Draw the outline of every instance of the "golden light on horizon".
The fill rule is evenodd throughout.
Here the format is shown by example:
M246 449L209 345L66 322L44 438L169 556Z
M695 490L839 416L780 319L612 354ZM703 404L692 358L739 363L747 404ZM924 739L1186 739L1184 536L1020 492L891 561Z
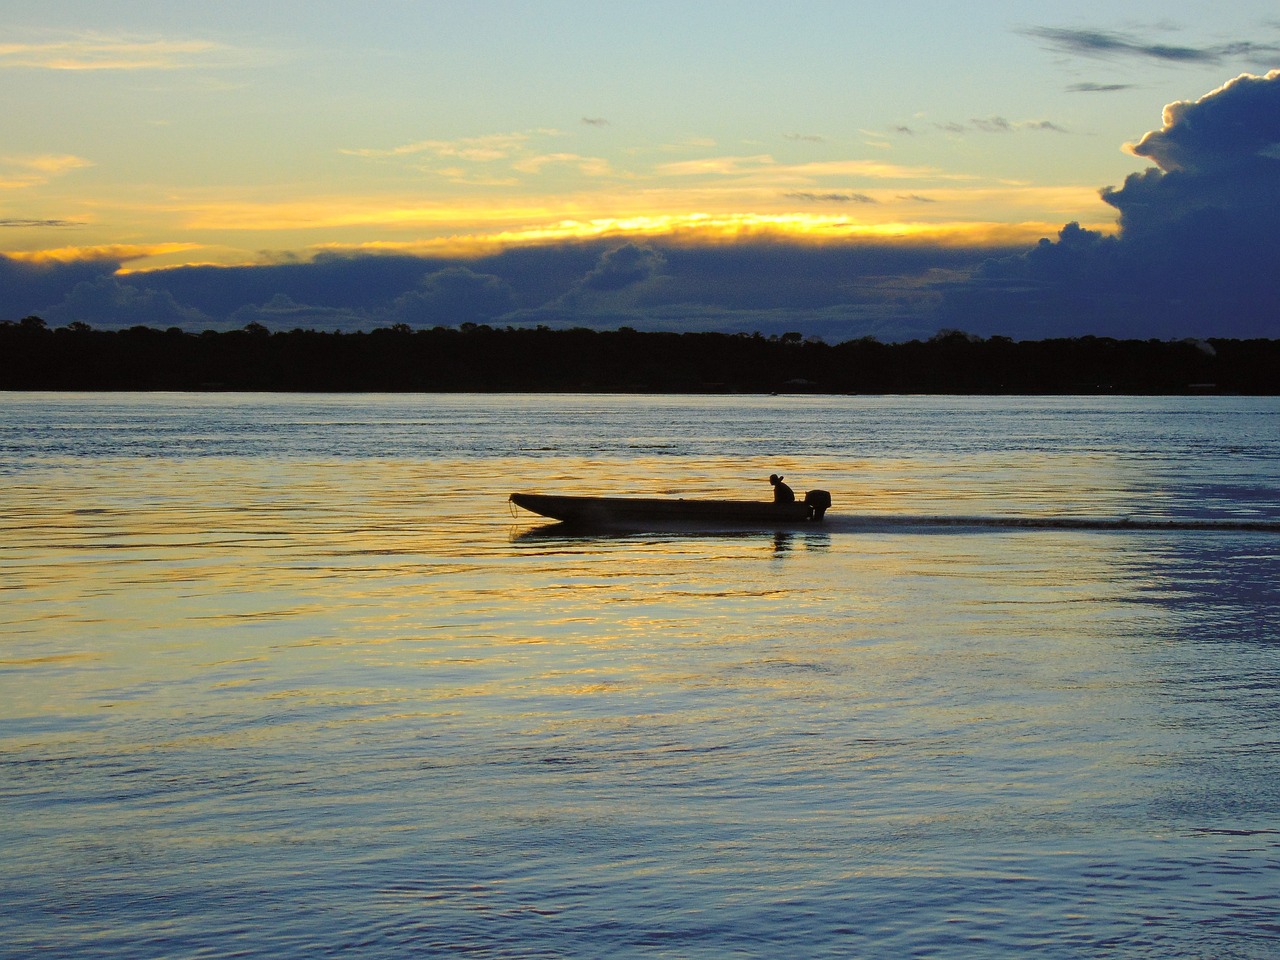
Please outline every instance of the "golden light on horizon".
M311 192L304 186L279 196L256 189L233 196L223 188L188 191L155 189L96 203L91 214L48 227L43 235L62 238L70 225L88 242L5 251L6 256L32 263L116 258L126 273L200 264L241 265L304 261L321 254L370 253L476 258L511 247L609 239L649 239L668 243L707 244L769 240L810 244L851 243L995 247L1032 245L1072 221L1107 234L1115 231L1112 213L1093 188L1070 184L1049 186L1012 182L960 183L957 176L933 184L829 188L785 176L760 182L696 183L580 189L570 193L517 196L505 190L486 196L483 190L466 196ZM128 217L147 223L150 235L171 239L149 243L110 243L110 227ZM871 176L888 176L881 168L864 163L815 165ZM34 220L21 238L30 244L40 223Z
M690 213L563 220L499 230L400 240L331 241L310 245L288 258L304 261L321 254L369 254L477 258L517 247L604 240L649 240L682 245L713 245L755 241L769 241L817 245L844 244L1000 248L1035 245L1041 238L1056 236L1062 224L1048 221L1000 222L947 222L897 221L869 224L838 214L732 214ZM13 259L33 263L115 259L122 262L121 275L187 266L242 266L280 262L283 258L268 253L248 258L226 249L224 256L210 255L215 246L195 243L126 244L65 247L7 254ZM1100 233L1114 232L1114 223L1081 224ZM183 258L181 254L202 251L198 259Z
M805 214L752 214L718 215L699 213L693 214L569 220L484 234L478 233L401 241L385 240L349 243L329 242L311 247L312 252L385 253L432 256L481 257L511 247L607 239L649 239L681 244L717 244L756 240L814 244L853 243L987 247L1032 246L1044 237L1056 236L1062 224L1046 221L1011 223L931 223L921 222L861 223L844 216ZM1114 224L1086 224L1086 228L1105 233L1114 231Z

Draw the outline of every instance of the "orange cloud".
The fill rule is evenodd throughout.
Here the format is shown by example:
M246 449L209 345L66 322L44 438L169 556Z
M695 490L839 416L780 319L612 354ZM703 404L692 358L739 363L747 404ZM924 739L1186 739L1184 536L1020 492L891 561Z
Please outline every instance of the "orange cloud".
M68 263L80 261L102 261L122 263L157 256L200 249L203 245L192 243L164 243L160 244L113 244L86 246L71 246L33 251L8 252L3 255L8 259L35 264Z
M772 156L765 154L749 156L730 156L677 161L659 165L656 171L661 175L685 177L686 176L738 176L744 173L754 173L759 171L776 169L778 165Z
M609 175L613 172L608 161L602 158L589 157L571 153L553 153L529 157L516 161L512 165L515 170L524 173L537 174L550 165L567 165L576 167L581 174L592 177L601 177Z
M390 148L364 148L339 150L341 154L371 159L388 159L425 155L441 158L449 158L480 163L489 163L522 155L529 143L535 136L550 137L560 136L558 131L549 129L539 129L534 131L493 134L449 140L430 139L413 142Z
M10 156L0 157L0 189L24 189L45 184L55 177L70 171L94 166L92 161L71 154L46 154L27 156Z

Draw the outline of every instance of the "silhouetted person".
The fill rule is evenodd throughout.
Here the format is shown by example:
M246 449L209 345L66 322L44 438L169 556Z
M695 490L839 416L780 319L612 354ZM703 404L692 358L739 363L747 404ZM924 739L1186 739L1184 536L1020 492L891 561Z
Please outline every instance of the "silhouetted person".
M795 503L795 495L790 486L783 482L783 477L776 474L770 474L769 481L774 488L774 503Z

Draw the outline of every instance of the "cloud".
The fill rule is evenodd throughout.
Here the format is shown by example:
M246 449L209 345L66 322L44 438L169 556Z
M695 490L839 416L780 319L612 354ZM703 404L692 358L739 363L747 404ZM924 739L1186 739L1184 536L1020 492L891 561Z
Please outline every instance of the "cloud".
M1080 29L1049 27L1033 27L1022 30L1024 34L1043 41L1051 48L1065 53L1104 58L1127 57L1149 59L1173 63L1217 65L1229 58L1258 57L1272 57L1280 48L1273 44L1264 44L1251 41L1235 41L1199 47L1163 44L1125 33L1093 29Z
M829 192L825 193L807 192L792 192L785 195L787 198L813 202L851 203L874 204L879 202L867 194L855 193Z
M92 315L98 324L108 327L125 327L140 325L162 328L174 326L196 328L209 326L209 318L199 310L180 304L169 291L123 282L115 277L104 276L77 284L67 295L54 313L53 319L64 319L68 322L83 315Z
M1132 85L1116 83L1110 84L1104 84L1089 82L1080 82L1082 83L1071 84L1066 88L1067 92L1075 92L1096 93L1119 92L1125 90L1132 89Z
M263 304L247 304L233 311L224 322L211 322L204 324L206 328L240 329L254 322L277 332L298 329L317 330L351 330L369 327L375 324L374 318L364 311L347 307L298 303L287 294L277 293Z
M87 263L109 264L113 270L123 270L128 263L153 257L201 249L200 245L191 243L165 243L161 244L113 244L65 247L23 252L11 252L3 256L16 262L37 265Z
M584 277L577 287L577 291L589 291L599 293L612 293L636 286L652 279L661 273L666 260L660 252L650 247L633 243L628 243L603 253L595 267Z
M985 118L972 118L966 123L955 122L935 123L933 127L946 133L957 134L965 134L972 130L983 133L1004 134L1025 131L1043 131L1066 133L1066 129L1048 120L1023 120L1013 121L1001 116L993 116Z
M981 324L1026 324L1026 317L1036 317L1036 326L1082 333L1093 327L1144 336L1280 336L1280 274L1274 269L1280 234L1280 70L1261 76L1244 74L1196 100L1171 103L1164 109L1162 126L1129 145L1130 152L1157 164L1127 177L1121 188L1105 187L1100 196L1119 211L1119 234L1113 238L1070 224L1026 254L989 261L970 284L948 291L952 325L981 316Z
M461 211L455 209L431 218L427 212L404 211L392 221L399 225L418 221L437 226L451 215L459 220L458 235L400 241L383 241L348 244L329 242L312 248L334 254L391 253L410 255L478 258L508 248L609 239L616 243L641 238L689 243L721 243L752 238L810 243L882 242L918 246L969 246L991 248L1033 243L1055 224L1029 218L1012 222L935 218L920 220L889 217L870 223L843 213L786 211L778 214L736 213L661 214L562 220L530 226L504 226L521 213L534 220L546 211L476 211L468 223L492 221L495 226L483 233L462 233ZM907 197L908 202L950 202L978 210L989 209L992 203L1015 203L1017 208L1076 207L1098 194L1079 188L1038 188L1003 184L997 188L945 190L940 197ZM207 222L253 229L275 214L261 207L257 220L251 219L255 208L247 207L230 219L225 211ZM322 209L308 207L289 214L301 224L304 211L314 209L317 223L377 222L371 218L326 220ZM770 201L781 195L768 184L756 193Z
M1195 101L1177 101L1164 107L1162 129L1145 134L1130 150L1135 155L1152 159L1164 171L1180 170L1191 173L1233 173L1260 160L1270 169L1275 158L1269 154L1280 142L1280 69L1261 77L1245 73Z
M225 45L208 40L84 34L50 42L10 42L0 44L0 69L40 69L66 71L106 71L173 70L212 65L231 66L244 61L247 52L238 52Z
M374 159L394 158L426 154L438 158L460 159L472 162L486 163L503 160L520 154L528 143L532 135L523 131L447 140L430 139L413 142L390 148L345 149L338 152L349 155Z
M55 260L36 261L20 259L11 255L0 256L0 301L7 316L3 319L14 319L33 314L52 319L51 310L65 299L69 292L79 283L110 275L119 267L117 262L88 259L80 259L67 262Z
M562 151L540 151L535 148L540 141L561 136L559 131L542 129L445 140L432 139L416 141L389 148L347 148L338 153L371 160L407 162L420 172L434 174L458 183L474 185L514 185L520 180L510 174L533 176L542 174L549 168L571 166L587 177L610 177L614 172L606 159ZM583 118L583 123L597 126L608 124L606 120Z
M595 177L609 176L612 172L609 162L603 158L587 157L572 153L563 152L526 157L515 161L511 164L512 168L522 173L531 174L541 173L548 166L566 165L574 167L584 176Z
M972 223L855 222L850 205L880 200L860 213L894 212L893 202L925 205L960 191L981 207L1006 186L985 196L967 184L940 186L941 172L865 195L843 186L861 176L889 182L908 168L848 161L787 165L766 156L713 158L688 174L757 176L757 196L840 206L803 213L633 217L562 222L531 228L495 212L492 233L467 249L416 242L370 250L336 250L308 260L235 267L187 267L125 273L143 247L76 248L0 258L0 300L12 319L34 313L58 324L79 320L98 326L150 324L198 329L262 323L271 328L365 329L402 322L415 326L473 323L776 333L796 330L834 342L870 334L886 339L926 338L943 327L1023 339L1087 335L1146 338L1280 336L1280 282L1274 266L1280 243L1280 75L1279 71L1262 76L1243 75L1197 99L1169 104L1158 127L1136 140L1129 150L1152 165L1100 194L1118 212L1119 228L1113 235L1104 224L988 224L982 237ZM928 194L910 193L927 178Z
M40 155L14 156L0 157L0 189L24 189L43 185L64 174L95 165L90 160L70 154L44 154Z
M609 125L609 121L603 117L587 117L585 116L581 118L581 123L585 125L600 127Z
M933 335L941 282L965 275L982 261L977 251L864 244L815 247L790 241L749 240L717 245L652 242L603 251L596 264L573 287L570 294L501 318L505 324L613 329L623 325L643 330L714 330L723 332L776 334L797 330L835 342L867 335L893 340ZM543 253L552 263L568 254L568 247L545 248Z
M1011 121L1001 116L994 116L987 118L974 118L969 122L973 128L982 132L995 133L1006 133L1024 130L1041 130L1057 132L1065 132L1061 127L1047 120L1023 121Z
M92 161L70 154L47 154L18 158L6 157L5 162L22 166L46 175L53 176L72 170L93 166Z
M565 240L511 248L482 257L465 259L385 255L330 255L313 260L237 267L184 267L121 275L120 262L107 259L24 263L0 256L0 299L11 318L34 314L60 325L78 320L103 329L141 324L197 330L237 328L254 321L275 330L302 328L356 330L405 323L415 327L460 324L583 326L599 329L691 329L773 334L799 329L834 342L870 333L888 339L933 334L940 282L976 268L990 252L966 247L909 246L866 242L820 246L763 235L709 244L668 237L639 242Z
M0 227L7 228L25 228L29 227L52 228L83 226L83 221L75 221L59 219L39 219L5 218L0 220Z
M1192 214L1213 211L1258 235L1280 227L1280 161L1275 154L1280 143L1280 69L1264 76L1242 75L1195 101L1177 101L1163 108L1163 125L1126 147L1133 155L1153 160L1157 166L1129 176L1121 188L1105 188L1102 199L1119 210L1121 230L1133 237L1168 228ZM1272 244L1280 240L1280 235L1272 235Z
M860 176L872 179L941 179L958 180L971 179L966 175L946 174L936 167L911 166L864 160L837 160L833 161L821 161L798 164L790 168L797 175L810 177L833 176L853 177Z
M1048 120L1038 120L1036 121L1023 121L1018 124L1018 129L1037 130L1064 133L1068 132L1066 129Z
M772 156L765 154L747 156L726 156L679 161L658 165L658 174L678 177L701 176L736 176L774 168L778 165Z
M466 267L455 266L426 275L418 287L397 297L390 307L389 315L393 322L424 326L455 325L462 323L487 323L515 308L516 300L509 283L496 275L477 273Z

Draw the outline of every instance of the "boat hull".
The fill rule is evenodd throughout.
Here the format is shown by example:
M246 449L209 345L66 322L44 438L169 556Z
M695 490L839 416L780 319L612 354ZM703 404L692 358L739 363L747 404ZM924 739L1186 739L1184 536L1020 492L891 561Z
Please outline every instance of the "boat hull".
M724 523L755 526L788 525L813 522L815 513L807 503L799 502L786 504L758 501L573 496L515 493L509 497L513 504L538 515L568 523L588 525L692 524Z

